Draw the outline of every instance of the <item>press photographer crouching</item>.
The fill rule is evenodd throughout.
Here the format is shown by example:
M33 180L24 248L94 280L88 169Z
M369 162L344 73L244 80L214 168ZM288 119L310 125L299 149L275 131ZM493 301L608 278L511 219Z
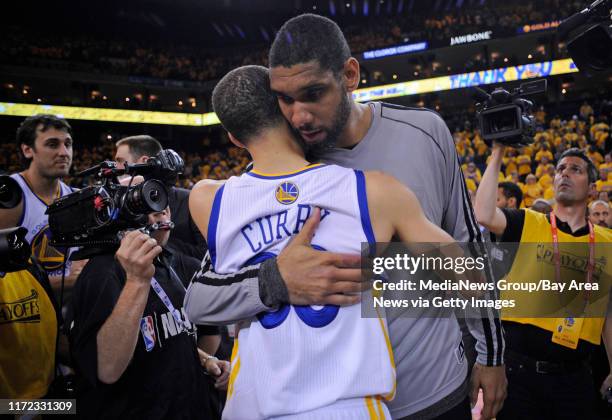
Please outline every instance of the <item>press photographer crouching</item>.
M59 320L59 313L45 269L31 255L31 245L26 241L27 229L20 227L0 230L0 335L2 342L0 349L0 398L23 399L47 397L54 377ZM8 209L13 208L22 200L20 187L11 177L0 177L0 208Z
M220 361L197 348L196 326L190 323L182 309L185 287L192 275L199 267L198 260L172 253L165 248L171 229L170 210L166 209L148 216L150 235L134 229L125 235L116 253L108 252L91 258L81 274L75 287L69 334L71 351L77 372L77 399L80 415L87 418L188 418L211 419L217 418L209 404L209 384L204 369L216 379L217 386L225 387L229 374L229 362ZM216 349L207 349L212 354Z

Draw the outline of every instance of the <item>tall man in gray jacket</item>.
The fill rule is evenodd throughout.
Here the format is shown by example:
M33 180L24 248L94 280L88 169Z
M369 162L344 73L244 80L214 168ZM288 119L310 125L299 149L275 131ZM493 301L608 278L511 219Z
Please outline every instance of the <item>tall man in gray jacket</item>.
M358 61L352 57L344 36L334 22L324 17L309 14L296 17L286 22L277 34L270 51L271 87L277 96L282 113L301 137L310 153L319 156L322 161L362 170L381 170L399 179L416 194L428 219L448 232L458 241L479 243L483 240L474 217L450 132L440 117L430 110L405 108L379 102L360 104L353 100L352 93L358 86L360 75ZM397 396L389 405L393 418L446 419L471 419L468 390L473 404L480 388L484 395L483 419L492 419L502 406L506 391L506 380L503 365L503 337L497 312L490 309L482 313L483 319L466 319L469 329L476 339L477 360L472 371L471 386L467 379L467 365L463 356L462 334L456 318L409 318L396 311L388 317L390 334L397 370ZM353 304L360 298L352 293L360 287L359 256L340 255L312 250L307 239L307 233L301 232L277 258L247 267L229 276L216 273L208 260L204 260L187 293L185 305L189 318L195 322L223 324L245 319L288 302L295 305Z

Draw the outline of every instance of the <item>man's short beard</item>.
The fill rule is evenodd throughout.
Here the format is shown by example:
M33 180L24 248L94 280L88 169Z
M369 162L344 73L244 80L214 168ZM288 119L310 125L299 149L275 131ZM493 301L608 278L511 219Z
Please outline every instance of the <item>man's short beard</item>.
M586 206L588 199L588 193L584 198L578 197L574 192L568 193L563 192L556 194L555 201L565 206L570 206L579 203L584 202Z
M338 140L348 121L351 111L351 101L348 97L348 93L345 87L343 85L341 95L341 101L336 112L334 120L330 129L326 129L327 136L323 141L313 144L306 144L307 160L315 160L320 158L327 151L336 147Z

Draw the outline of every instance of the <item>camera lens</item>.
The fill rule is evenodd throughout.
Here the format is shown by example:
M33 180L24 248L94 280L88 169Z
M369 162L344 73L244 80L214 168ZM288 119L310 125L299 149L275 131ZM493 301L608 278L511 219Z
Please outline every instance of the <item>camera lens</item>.
M17 182L12 178L8 176L0 176L0 208L9 209L16 207L22 199L22 191Z
M149 194L149 199L151 202L155 202L155 203L159 201L159 191L157 190L151 190Z
M126 206L131 214L138 215L147 214L161 211L167 207L168 201L167 191L164 185L159 180L148 180L130 189L125 196Z

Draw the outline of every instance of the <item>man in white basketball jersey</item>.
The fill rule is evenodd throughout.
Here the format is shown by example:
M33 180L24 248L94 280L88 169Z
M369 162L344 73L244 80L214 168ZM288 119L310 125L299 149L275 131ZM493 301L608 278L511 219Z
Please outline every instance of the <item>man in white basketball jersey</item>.
M279 110L277 101L270 91L268 69L257 66L244 66L230 72L219 82L213 93L213 106L232 143L249 151L253 160L253 170L239 177L232 177L224 183L200 181L190 195L190 211L197 225L206 237L215 271L221 274L239 271L278 254L300 230L317 230L312 240L313 248L341 253L360 253L362 243L388 242L395 235L405 242L454 242L449 235L426 219L414 194L394 178L379 172L363 172L334 165L310 164L305 158L303 150ZM263 313L243 322L234 348L227 403L223 416L227 420L275 418L308 419L366 419L391 418L384 401L393 398L395 391L395 369L386 324L381 318L362 318L360 305L315 307L283 305L274 311ZM186 300L187 312L199 303ZM361 287L357 282L352 291L358 295Z
M47 272L52 288L57 290L60 286L65 250L52 247L49 243L51 236L48 223L48 217L45 213L46 209L55 199L71 193L72 189L61 181L62 177L68 175L72 163L73 149L72 128L65 119L45 114L39 114L25 119L17 130L17 141L20 147L24 171L10 176L17 181L23 192L23 198L17 206L11 209L0 209L0 229L18 226L22 226L28 229L26 238L32 247L32 251ZM71 262L67 261L65 287L72 287L86 261Z

